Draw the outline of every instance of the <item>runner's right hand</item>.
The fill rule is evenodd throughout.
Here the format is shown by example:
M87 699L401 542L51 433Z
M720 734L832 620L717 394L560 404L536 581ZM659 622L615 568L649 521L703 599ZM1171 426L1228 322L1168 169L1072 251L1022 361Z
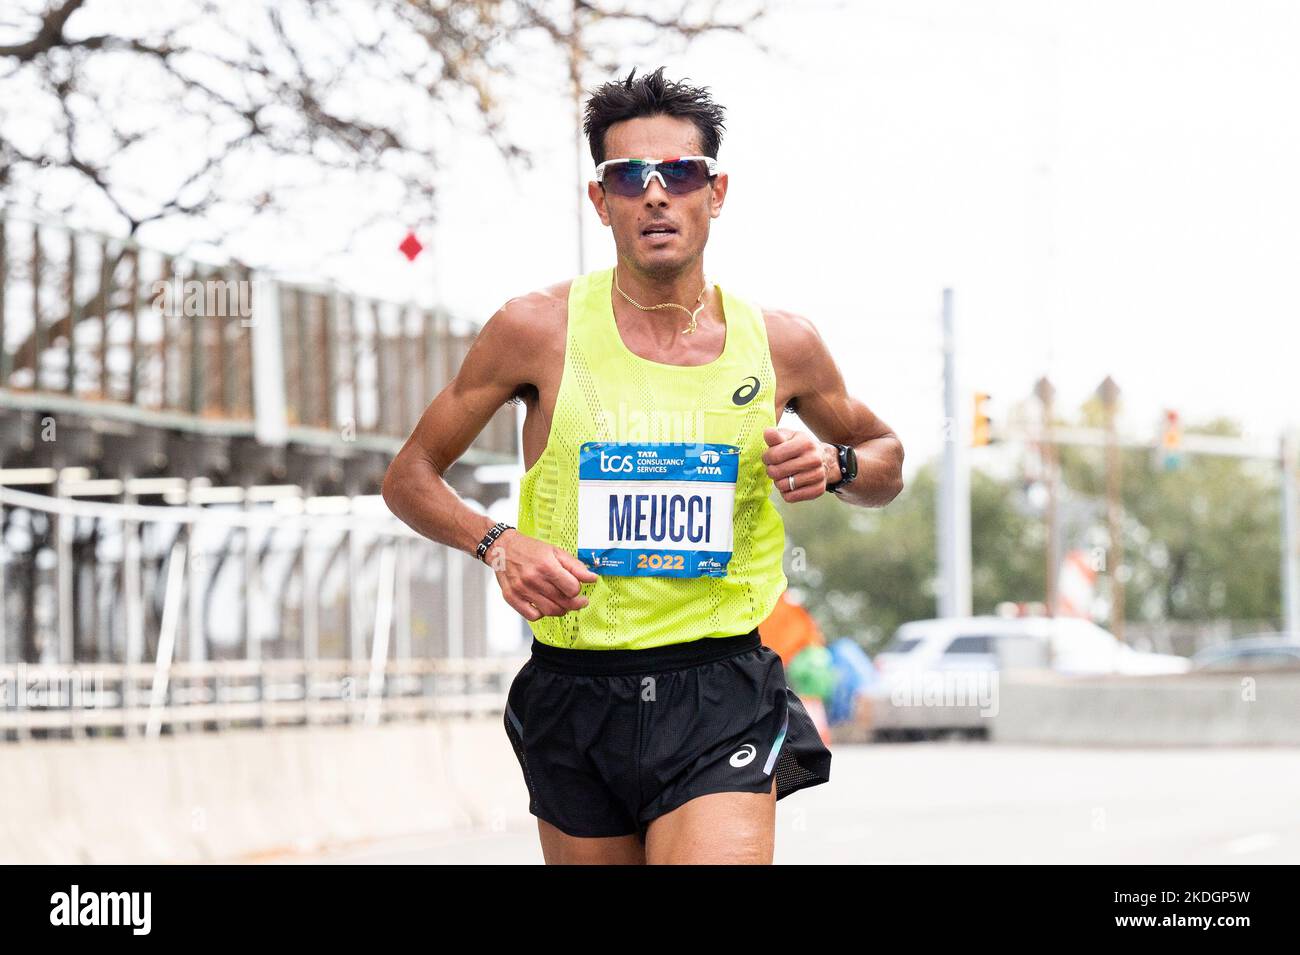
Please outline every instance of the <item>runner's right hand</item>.
M569 552L511 528L501 535L491 546L485 556L485 562L492 567L507 603L528 620L535 621L544 616L560 616L588 605L588 599L580 593L581 583L594 583L599 577Z

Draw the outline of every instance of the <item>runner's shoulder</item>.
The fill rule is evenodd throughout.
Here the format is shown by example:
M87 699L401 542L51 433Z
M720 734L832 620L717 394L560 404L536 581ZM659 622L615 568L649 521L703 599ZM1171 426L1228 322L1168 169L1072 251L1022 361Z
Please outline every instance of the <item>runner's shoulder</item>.
M525 398L529 386L536 388L552 378L556 371L552 366L562 367L567 320L568 292L571 280L566 280L507 300L487 321L480 332L476 345L495 370L493 374L507 379L516 386L511 398Z
M499 325L501 330L510 334L518 344L536 344L544 341L558 332L562 335L567 319L569 288L573 280L565 280L543 288L513 297L505 302L488 321Z
M822 340L820 334L812 321L802 314L784 309L762 307L762 313L764 318L770 350L775 360L788 356L795 361L808 354L808 349L818 347Z

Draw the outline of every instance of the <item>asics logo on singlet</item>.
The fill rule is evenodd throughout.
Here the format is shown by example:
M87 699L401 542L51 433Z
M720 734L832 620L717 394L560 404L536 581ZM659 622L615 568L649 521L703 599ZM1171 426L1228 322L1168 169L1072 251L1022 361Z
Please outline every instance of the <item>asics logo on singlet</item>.
M737 768L743 767L751 762L756 757L756 747L752 744L745 744L742 748L732 755L729 761L730 765Z
M743 384L733 394L732 399L734 404L742 406L750 402L757 394L760 389L760 382L755 376L750 376L745 379L745 382L752 382L752 384Z

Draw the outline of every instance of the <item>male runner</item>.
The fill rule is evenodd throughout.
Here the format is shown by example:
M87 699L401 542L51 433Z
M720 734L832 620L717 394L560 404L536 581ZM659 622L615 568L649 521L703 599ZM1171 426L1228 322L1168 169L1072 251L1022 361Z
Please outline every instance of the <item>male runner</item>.
M769 495L774 485L788 503L814 500L831 489L846 504L881 507L901 491L902 445L885 424L846 391L841 374L812 323L798 314L766 309L704 278L703 256L711 221L721 214L729 179L716 165L724 114L705 89L666 80L660 70L600 86L586 104L585 129L597 170L588 197L615 240L617 264L509 301L485 324L452 382L432 402L388 470L382 493L393 512L424 535L480 557L494 569L504 598L532 625L532 656L511 683L503 724L520 762L547 863L772 862L776 799L829 779L830 755L786 680L778 655L760 643L757 630L785 588L783 524ZM465 504L442 478L502 404L515 397L526 404L519 527L497 523ZM814 156L780 158L794 189L811 189L823 172ZM776 426L784 409L794 411L816 434ZM774 257L785 238L772 223Z

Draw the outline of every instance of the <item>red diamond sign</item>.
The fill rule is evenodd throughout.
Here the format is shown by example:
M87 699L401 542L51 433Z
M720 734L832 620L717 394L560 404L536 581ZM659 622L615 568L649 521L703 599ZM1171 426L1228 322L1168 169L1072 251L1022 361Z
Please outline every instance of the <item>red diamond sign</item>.
M413 261L420 253L423 249L423 245L419 241L414 232L408 232L398 248L407 257L409 261Z

